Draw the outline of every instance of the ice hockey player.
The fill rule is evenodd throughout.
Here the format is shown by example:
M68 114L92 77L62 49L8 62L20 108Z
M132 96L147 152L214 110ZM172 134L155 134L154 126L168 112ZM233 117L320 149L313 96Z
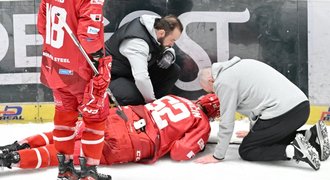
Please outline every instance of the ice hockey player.
M123 109L128 118L127 122L115 113L116 109L111 109L106 125L105 138L101 161L101 164L108 165L116 163L134 162L145 163L153 163L158 159L169 153L171 158L178 161L191 159L199 152L203 150L208 140L210 132L210 126L209 119L219 116L219 99L213 94L209 94L204 96L195 102L173 95L168 95L151 103L145 105L133 106L124 106ZM57 165L56 156L57 152L53 144L52 132L48 132L25 138L24 140L5 146L0 147L1 152L0 157L0 165L5 166L9 168L13 166L21 168L42 168ZM82 130L85 128L83 123L79 123L77 134L75 141L74 164L78 164L81 135Z

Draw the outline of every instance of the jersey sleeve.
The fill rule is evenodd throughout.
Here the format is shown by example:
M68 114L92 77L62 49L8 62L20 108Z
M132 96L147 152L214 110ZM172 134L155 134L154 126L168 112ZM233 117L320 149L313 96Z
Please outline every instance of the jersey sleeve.
M103 48L104 41L103 32L104 32L103 27L104 29L103 22L103 15L102 11L104 0L84 0L79 10L78 28L77 32L78 38L83 47L86 51L89 55L90 54L94 53Z
M179 161L182 160L186 160L190 159L196 155L194 154L196 154L202 150L203 150L208 140L210 132L210 126L209 122L207 118L203 117L204 118L195 118L196 121L192 127L186 132L182 138L176 141L175 142L172 147L170 151L170 155L171 159Z
M44 38L46 31L46 7L45 2L46 1L42 0L40 3L39 7L37 23L37 27L39 34L41 34L45 40L45 38Z

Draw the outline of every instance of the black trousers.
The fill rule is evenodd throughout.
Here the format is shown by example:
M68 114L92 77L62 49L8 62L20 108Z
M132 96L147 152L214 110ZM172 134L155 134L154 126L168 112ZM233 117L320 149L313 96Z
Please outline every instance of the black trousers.
M179 73L180 75L181 68L176 64L171 65L168 69L164 69L160 68L155 64L148 68L149 75L152 83L155 95L157 99L169 94L171 91L175 83L179 78ZM145 101L142 95L138 89L135 84L134 78L120 77L113 75L110 85L110 89L120 105L138 105L145 104Z
M285 153L286 147L294 140L297 133L303 133L303 131L297 131L301 126L305 124L309 116L310 110L310 105L308 101L306 101L301 103L286 113L278 117L271 119L264 120L260 118L255 124L249 133L244 139L241 144L239 148L239 153L242 159L250 161L262 161L283 160L287 160L286 151Z

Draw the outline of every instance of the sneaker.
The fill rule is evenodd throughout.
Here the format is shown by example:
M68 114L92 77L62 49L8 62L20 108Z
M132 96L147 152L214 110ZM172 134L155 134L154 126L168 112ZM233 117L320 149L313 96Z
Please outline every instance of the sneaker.
M65 162L65 156L62 154L57 154L57 156L59 164L58 169L59 167L59 172L57 178L57 180L78 180L79 178L80 177L79 172L76 171L73 164L73 160L68 161L70 162Z
M17 164L20 160L20 156L18 152L14 151L14 152L5 153L1 153L0 156L0 167L6 167L10 169L11 169L12 164Z
M96 167L97 166L86 166L86 162L87 162L85 158L83 157L79 157L80 164L81 168L81 175L80 180L110 180L112 179L110 175L102 174L97 172Z
M25 149L29 149L30 147L30 145L26 143L25 143L21 145L16 141L13 143L8 145L2 146L0 146L0 152L5 153L7 153L20 150Z
M302 134L297 134L294 141L290 144L295 147L293 159L295 159L297 162L302 161L303 161L309 164L314 170L318 170L320 167L320 162L319 158L318 153L314 147L310 145L310 144L305 138Z
M306 132L306 139L308 139L309 143L318 151L319 157L321 161L327 160L330 154L330 145L328 135L327 128L323 120L320 120L312 127L308 130Z

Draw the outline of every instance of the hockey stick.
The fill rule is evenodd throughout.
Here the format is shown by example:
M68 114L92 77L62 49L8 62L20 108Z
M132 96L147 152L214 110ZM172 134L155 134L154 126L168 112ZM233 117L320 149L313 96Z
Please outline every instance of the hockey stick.
M79 49L80 51L83 55L94 72L97 76L99 73L97 69L94 65L92 61L90 59L86 52L81 45L76 37L73 33L71 29L63 19L61 18L59 13L57 13L56 16L58 17L59 21L59 23L61 23L66 31L70 36L73 41ZM109 95L112 100L115 104L117 108L118 108L116 112L120 117L126 121L129 120L116 99L109 88L107 88L106 91Z

